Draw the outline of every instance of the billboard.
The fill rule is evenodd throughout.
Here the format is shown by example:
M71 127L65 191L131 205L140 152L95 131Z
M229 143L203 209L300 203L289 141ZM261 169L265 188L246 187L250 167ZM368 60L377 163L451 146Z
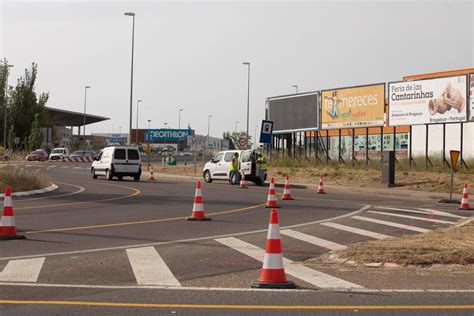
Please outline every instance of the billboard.
M380 126L384 126L384 112L385 90L385 84L372 85L344 88L332 90L326 90L321 92L321 125L322 129L331 129L354 128Z
M184 141L186 136L193 136L193 130L189 129L148 129L145 133L145 142L173 142Z
M390 126L431 124L461 122L466 121L467 117L467 100L466 96L467 86L467 77L465 76L457 76L411 81L389 83L389 103L388 118Z
M319 126L319 92L312 92L303 94L283 96L279 97L272 97L267 99L267 107L268 120L273 121L273 133L292 132L307 130L317 130Z
M469 117L470 117L469 121L474 121L474 74L470 74L470 95L469 100L470 98L470 104Z

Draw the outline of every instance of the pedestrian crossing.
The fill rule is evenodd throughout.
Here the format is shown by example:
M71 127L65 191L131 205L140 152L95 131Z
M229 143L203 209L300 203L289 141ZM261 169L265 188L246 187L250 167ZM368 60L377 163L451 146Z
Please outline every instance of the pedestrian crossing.
M281 228L280 234L282 237L284 266L286 274L294 278L296 283L303 287L310 286L322 289L362 289L363 287L355 282L328 274L306 265L291 252L292 248L305 249L316 247L324 252L345 249L353 241L392 239L395 231L405 233L426 233L442 225L456 225L455 220L465 217L436 210L416 208L412 209L377 206L366 209L363 213L346 218L341 218L304 227ZM265 250L259 246L265 245L266 233L255 233L247 236L216 238L209 240L212 250L208 253L199 254L194 248L198 246L192 243L185 245L181 244L185 252L187 247L189 253L202 255L198 258L192 257L183 262L183 254L178 255L158 245L141 247L137 246L115 251L122 253L114 258L127 261L118 263L114 259L93 272L110 270L115 263L131 272L126 277L129 285L183 288L189 280L190 274L184 272L205 261L204 269L215 270L219 258L229 257L234 258L234 265L241 265L243 269L251 270L254 275L263 261ZM0 262L0 282L38 283L39 279L48 281L47 273L63 274L67 278L69 271L75 271L74 265L77 260L71 259L70 267L64 267L64 271L45 269L48 264L57 267L54 263L55 257L44 257L13 260ZM225 277L234 273L230 270L198 272L190 277L196 279L214 274ZM221 279L217 278L215 287L219 287ZM108 253L104 252L97 256L107 257ZM248 284L254 280L248 279ZM254 263L248 266L249 261ZM270 236L276 238L281 236Z

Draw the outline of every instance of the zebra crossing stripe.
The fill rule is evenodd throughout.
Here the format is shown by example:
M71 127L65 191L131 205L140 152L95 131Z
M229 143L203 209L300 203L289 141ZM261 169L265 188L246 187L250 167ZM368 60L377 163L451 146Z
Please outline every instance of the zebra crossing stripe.
M136 248L126 249L127 254L134 274L138 284L141 285L149 285L172 286L177 287L182 286L174 276L171 271L158 253L154 247L143 247L141 248Z
M403 212L416 213L421 214L436 215L446 217L457 218L459 219L466 218L468 217L453 214L441 211L434 210L421 208L418 208L418 210L406 209L396 208L392 207L374 206L374 208L378 209L387 210L391 210Z
M376 239L380 239L392 238L392 236L390 236L378 233L373 232L366 230L348 226L336 223L328 222L324 222L326 223L321 223L321 225L353 233L369 237Z
M28 259L12 260L8 262L8 263L0 274L0 281L13 282L37 282L38 277L46 257L41 257L39 258Z
M316 237L306 234L294 230L288 229L281 231L281 234L309 243L314 245L332 250L341 250L347 248L347 246L343 245L327 240Z
M354 216L350 218L352 218L368 222L385 225L388 226L395 227L418 232L423 233L429 232L430 230L418 227L411 226L392 222L380 220L377 219L360 216Z
M307 267L302 264L283 258L284 267L287 274L320 288L329 289L363 289L363 287L359 285L346 281ZM222 244L257 260L263 263L263 257L265 250L233 237L216 239L215 240Z
M430 222L445 224L454 224L457 222L446 221L437 219L425 218L413 216L406 215L393 213L386 212L372 211L368 211L368 213L378 214L383 215L397 217L404 218L415 219Z

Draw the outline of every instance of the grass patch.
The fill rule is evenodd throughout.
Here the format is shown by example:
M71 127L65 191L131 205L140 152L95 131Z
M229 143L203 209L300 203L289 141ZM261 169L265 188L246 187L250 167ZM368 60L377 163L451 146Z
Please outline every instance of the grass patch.
M29 169L14 166L10 165L5 165L0 168L0 190L3 192L4 189L8 184L13 192L17 192L34 190L44 188L48 186L52 183L50 178L39 169L37 169L33 172Z
M474 264L474 221L471 222L461 227L453 227L431 231L425 234L407 235L402 237L361 243L354 244L345 249L335 253L339 258L352 260L360 264L386 262L408 265L458 264L465 265Z

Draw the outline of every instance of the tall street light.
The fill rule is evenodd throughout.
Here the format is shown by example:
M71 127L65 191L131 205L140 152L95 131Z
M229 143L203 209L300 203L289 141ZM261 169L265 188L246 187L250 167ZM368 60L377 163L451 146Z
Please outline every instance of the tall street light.
M143 101L140 99L138 100L137 101L137 106L136 123L136 134L135 132L136 139L135 139L137 146L138 144L138 121L139 107L139 103Z
M5 110L4 117L4 127L3 144L4 151L6 147L6 143L7 123L7 112L8 96L7 91L8 93L8 75L9 71L8 68L10 68L15 67L12 65L4 65L4 71L5 83L4 94L5 92L4 103Z
M84 91L84 107L83 124L83 150L85 151L86 133L86 113L87 95L87 89L92 88L89 86L85 86Z
M183 110L184 109L179 109L179 116L178 125L178 129L180 129L180 121L181 113Z
M235 128L234 132L237 132L237 128L239 121L235 121Z
M255 150L257 147L257 141L258 143L257 138L257 131L258 125L255 125L255 132L254 136L255 134L254 145Z
M296 94L298 94L298 85L292 85L292 87L296 89Z
M147 119L148 125L148 129L150 129L150 125L151 121L150 118L148 121Z
M249 105L250 81L250 62L243 62L243 65L247 65L248 67L248 85L247 102L247 126L246 130L247 146L249 141L248 135L249 137Z
M132 144L131 143L132 126L132 122L133 92L133 75L134 55L134 38L135 18L135 13L133 12L125 12L124 15L126 16L130 16L133 18L132 31L132 44L131 65L131 71L130 92L130 107L129 128L129 132L128 145Z
M212 115L208 115L208 124L207 139L207 146L209 149L209 145L210 129L210 120L212 117ZM203 154L204 156L204 152L203 150Z

